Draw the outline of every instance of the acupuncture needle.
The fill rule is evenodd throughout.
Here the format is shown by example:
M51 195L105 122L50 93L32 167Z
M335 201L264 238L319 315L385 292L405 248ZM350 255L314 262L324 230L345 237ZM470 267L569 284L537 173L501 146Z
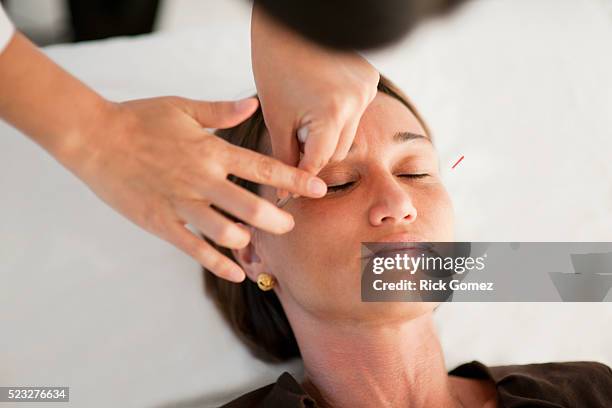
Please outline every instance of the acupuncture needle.
M279 208L281 208L286 205L288 201L292 198L293 198L291 194L290 193L287 197L280 199L277 200L276 206Z

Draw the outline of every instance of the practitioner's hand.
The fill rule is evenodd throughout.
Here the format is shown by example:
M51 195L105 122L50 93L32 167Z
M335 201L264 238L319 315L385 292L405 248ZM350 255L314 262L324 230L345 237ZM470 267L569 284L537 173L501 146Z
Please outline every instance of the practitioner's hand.
M240 281L245 277L241 268L184 226L190 224L219 245L235 249L245 247L251 238L248 232L213 209L212 205L257 228L273 233L283 233L293 228L293 217L269 202L227 180L228 173L258 183L286 189L301 195L316 197L326 194L326 185L321 180L272 158L231 144L203 129L231 127L243 121L256 111L258 101L252 98L238 102L204 102L175 97L166 97L118 103L109 102L58 66L41 52L22 34L16 32L0 59L0 119L6 120L31 138L88 185L98 197L136 224L178 247L220 277ZM312 178L320 183L320 193L307 190Z
M262 230L281 235L294 227L293 217L265 200L227 180L228 173L258 183L286 189L305 196L318 197L325 194L326 187L322 180L270 157L231 144L202 128L224 128L236 125L251 116L258 106L257 99L251 98L236 102L205 102L175 97L162 97L115 104L110 102L93 126L90 134L75 146L63 149L60 155L62 162L89 186L96 195L120 213L138 225L181 249L218 276L233 281L243 281L244 273L240 267L185 227L187 222L221 246L241 249L249 243L250 233L211 208L211 204ZM309 190L312 179L321 183L319 193Z
M299 167L315 175L330 161L339 161L345 158L352 144L362 114L376 95L379 75L375 68L354 52L342 52L325 49L300 37L274 21L256 6L254 6L252 20L252 61L254 76L266 123L270 133L274 156L285 163ZM307 140L304 146L304 155L300 162L300 150L297 138L302 132L307 132ZM300 127L308 130L300 131Z

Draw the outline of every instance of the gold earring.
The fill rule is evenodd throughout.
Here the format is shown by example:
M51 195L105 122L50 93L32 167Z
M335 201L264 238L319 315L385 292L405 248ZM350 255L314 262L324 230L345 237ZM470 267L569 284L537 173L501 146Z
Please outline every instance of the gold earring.
M257 277L257 284L259 288L263 291L268 291L272 289L275 284L275 280L273 276L267 273L260 273Z

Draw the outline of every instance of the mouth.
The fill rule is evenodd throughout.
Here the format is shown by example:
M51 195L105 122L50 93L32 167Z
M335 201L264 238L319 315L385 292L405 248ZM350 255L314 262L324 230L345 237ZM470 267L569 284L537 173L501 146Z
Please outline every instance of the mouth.
M405 233L400 233L398 234L393 234L374 241L367 242L368 246L364 244L361 259L366 259L378 256L388 256L400 253L406 253L412 255L420 254L424 252L430 252L434 246L422 237Z

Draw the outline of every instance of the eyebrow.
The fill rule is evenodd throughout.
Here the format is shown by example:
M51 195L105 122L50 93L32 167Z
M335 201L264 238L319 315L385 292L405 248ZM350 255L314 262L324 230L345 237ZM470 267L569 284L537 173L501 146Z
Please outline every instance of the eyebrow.
M402 132L398 132L394 134L392 140L396 143L408 142L413 140L420 139L424 139L429 141L431 140L427 137L423 135L411 132L404 131ZM353 150L354 144L349 148L349 153Z

